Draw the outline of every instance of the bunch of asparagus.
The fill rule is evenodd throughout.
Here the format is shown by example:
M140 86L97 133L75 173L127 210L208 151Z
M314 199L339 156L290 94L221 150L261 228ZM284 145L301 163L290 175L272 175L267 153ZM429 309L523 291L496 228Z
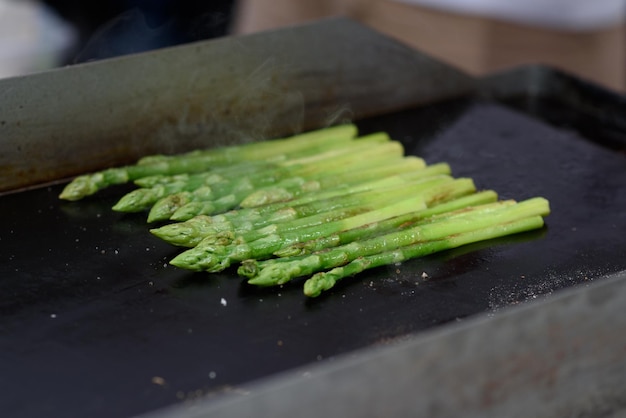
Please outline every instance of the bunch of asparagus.
M304 294L314 297L331 288L339 280L368 269L426 255L467 244L542 227L550 209L547 199L534 198L524 201L500 200L494 190L478 191L470 178L453 178L447 163L427 165L422 158L404 155L403 146L383 132L358 137L356 125L348 124L309 132L281 139L166 156L161 155L145 157L135 164L77 177L60 194L61 199L78 200L111 185L132 181L139 187L122 197L112 209L123 212L148 211L148 222L166 222L161 226L150 230L154 235L174 245L188 248L170 261L172 265L195 271L219 272L236 263L240 264L237 271L252 284L262 286L280 285L298 277L308 277L304 284Z

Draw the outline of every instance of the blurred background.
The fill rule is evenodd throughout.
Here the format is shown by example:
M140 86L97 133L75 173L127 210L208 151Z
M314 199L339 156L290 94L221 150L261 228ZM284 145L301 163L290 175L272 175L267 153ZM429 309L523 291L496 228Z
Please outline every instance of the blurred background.
M243 34L298 24L329 16L348 16L476 76L525 64L547 64L618 91L626 93L626 0L528 0L517 2L506 0L286 0L114 0L103 2L83 2L76 0L0 0L0 77L13 76L63 65L69 65L234 34Z

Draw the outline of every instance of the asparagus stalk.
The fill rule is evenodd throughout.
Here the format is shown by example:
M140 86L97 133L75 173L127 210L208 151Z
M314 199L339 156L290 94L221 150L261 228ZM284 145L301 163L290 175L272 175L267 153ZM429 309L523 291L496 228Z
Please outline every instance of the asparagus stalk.
M417 208L424 207L422 200L418 197L412 197L386 207L344 219L320 225L304 228L294 231L288 231L282 234L274 233L248 243L235 241L229 245L218 245L210 241L206 243L203 241L195 247L183 252L170 261L171 265L195 271L219 272L230 266L232 262L241 261L252 258L257 259L266 258L283 247L300 241L313 239L344 229L349 229L413 211Z
M186 153L168 156L164 155L156 155L144 157L138 160L137 164L142 165L152 164L156 162L169 161L179 159L194 158L208 156L227 163L231 163L236 161L272 158L276 155L285 153L295 155L304 150L308 153L325 150L329 147L341 142L346 142L356 138L358 130L355 124L344 124L315 130L278 139L273 139L269 141L260 141L202 150L196 150Z
M256 191L251 194L241 203L242 207L253 207L270 204L279 200L292 200L301 195L315 191L326 190L341 186L353 185L404 173L414 173L418 172L423 176L434 174L450 174L449 166L438 165L422 172L426 167L424 160L416 157L405 157L399 160L369 161L366 166L348 171L336 172L325 172L320 176L313 179L303 187L290 187L284 184L278 184L272 187L264 188Z
M543 227L544 221L542 216L532 216L530 217L490 226L477 230L451 235L446 238L404 246L394 250L358 257L344 266L336 267L326 272L318 272L304 282L304 295L311 297L317 297L324 291L331 289L341 279L355 275L365 270L396 263L469 244L523 232Z
M393 159L389 161L385 159L372 161L373 167L352 170L348 173L322 173L318 176L304 177L291 177L280 181L275 185L259 188L242 200L242 204L249 207L269 204L271 200L287 201L303 194L315 192L326 189L362 182L371 179L386 177L394 174L424 169L425 163L421 158L413 157L406 157L400 160ZM211 201L211 196L200 192L192 191L185 191L171 194L157 201L152 207L148 215L148 222L162 221L167 220L186 221L200 214L204 214L203 203ZM429 172L447 172L441 166L439 170L429 170ZM254 205L251 200L255 200Z
M270 286L283 284L296 277L312 275L317 272L330 269L344 265L357 258L394 250L401 247L418 243L440 240L446 237L506 223L534 216L545 216L549 214L549 202L542 198L532 198L512 206L502 208L496 211L490 211L486 214L481 212L480 207L476 207L461 216L426 224L421 224L415 227L378 236L367 240L357 241L341 246L309 255L282 259L279 263L272 260L266 262L253 260L250 256L247 261L241 265L238 271L242 276L251 277L247 283L263 286Z
M434 164L423 169L403 171L409 167L404 165L405 158L399 161L393 160L388 164L372 169L372 172L364 170L357 170L354 174L354 178L338 186L316 190L317 186L311 186L313 192L305 188L297 192L287 192L282 188L267 188L256 191L249 195L240 202L240 209L233 213L237 216L248 216L253 213L272 212L289 205L297 205L376 188L390 187L422 178L443 174L450 174L450 166L445 163ZM170 220L181 221L187 221L198 215L210 215L216 213L214 203L198 197L190 202L186 201L188 196L180 196L184 203L170 216ZM393 170L387 171L394 164L400 172L392 175ZM390 174L377 180L367 180L377 178L376 174L386 174ZM164 207L163 213L170 208ZM158 216L162 214L160 207Z
M250 194L249 189L244 189L242 188L228 195L222 197L216 200L212 200L201 202L199 208L195 207L190 208L191 204L185 205L185 207L178 209L171 218L173 220L183 220L188 219L188 216L179 215L185 210L189 210L195 213L210 215L220 214L222 213L242 206L242 201Z
M236 231L240 232L267 225L269 219L291 220L340 207L352 205L359 201L360 196L374 191L378 193L386 188L400 184L395 177L390 177L380 181L367 183L372 187L354 188L340 187L341 193L319 193L313 194L317 199L310 196L289 202L277 202L259 207L236 209L218 215L210 216L201 214L183 222L168 224L150 231L155 235L172 244L187 247L194 247L205 237L210 234L225 231Z
M157 175L140 178L134 181L135 185L144 188L150 188L155 186L181 182L193 182L197 178L202 178L206 184L210 184L222 182L234 176L238 177L246 175L252 175L264 170L268 170L276 167L276 164L287 159L284 154L277 157L271 161L267 160L259 161L247 161L235 163L227 166L219 166L213 167L209 170L196 173L188 173L172 175Z
M216 165L230 164L239 161L256 161L270 158L282 152L287 147L294 151L300 149L320 147L323 143L330 144L338 141L351 140L356 136L356 127L352 125L341 125L290 137L269 141L252 143L183 154L178 156L156 156L140 160L138 164L107 169L99 172L78 176L64 188L59 197L63 199L73 201L81 199L107 187L132 181L144 177L164 174L169 175L205 171Z
M403 154L402 146L397 142L391 142L386 135L373 135L365 139L358 140L351 148L341 148L307 157L278 164L274 167L258 172L253 175L217 183L213 194L216 199L231 195L245 197L257 188L274 184L278 179L301 175L311 175L324 170L336 170L338 166L334 164L349 166L357 166L363 163L358 158L376 157L382 159L388 157L398 158ZM193 176L190 182L175 182L150 188L140 188L125 195L114 205L113 209L122 212L138 212L148 209L164 196L183 191L192 191L203 185L204 175Z
M434 221L440 220L444 217L449 218L463 213L472 207L481 205L483 210L487 211L491 208L496 209L501 206L513 204L512 200L497 202L497 194L493 191L483 191L466 196L463 196L425 209L370 224L357 228L345 230L309 241L297 243L275 252L277 257L291 257L304 255L356 241L366 239L396 230L404 229L415 226L420 222Z
M294 229L300 227L310 226L339 219L357 211L370 210L402 199L408 195L420 192L426 194L427 189L431 191L435 188L454 181L449 175L432 176L410 184L378 188L313 201L290 207L277 208L276 211L260 213L250 210L243 216L232 217L228 219L224 216L215 219L205 216L199 216L186 222L169 224L150 230L154 235L172 244L187 247L193 247L209 236L232 237L264 227L286 223L282 228ZM469 181L457 180L454 187L448 186L447 190L462 190L468 192L474 190L473 182ZM249 241L254 239L248 234L244 240Z
M200 199L189 199L188 195L174 197L174 205L170 206L171 202L165 203L153 212L150 220L160 219L164 212L171 210L173 206L179 206L170 217L171 220L180 221L188 220L197 215L214 215L238 206L246 208L251 207L248 198L252 192L239 193L223 196L217 201L211 199L207 200ZM296 169L289 174L302 175L306 178L318 172L335 173L341 170L358 170L367 164L368 158L375 158L379 162L400 161L401 147L398 143L380 144L380 147L370 147L371 149L363 150L360 154L361 159L355 159L355 155L345 155L316 164L303 170ZM291 195L275 194L265 200L272 202L287 201L291 199ZM308 182L301 183L303 194L313 186ZM263 188L262 179L256 179L258 188ZM264 179L269 183L274 182L278 176ZM177 198L182 198L183 202L176 202ZM230 203L224 205L226 201Z
M396 188L413 180L424 185L433 184L427 182L433 179L452 179L448 175L444 174L429 176L396 176L391 176L378 181L365 183L356 186L339 188L340 193L321 193L313 194L317 199L310 196L292 201L290 207L288 202L273 203L261 207L233 210L212 217L204 215L199 215L184 222L168 224L151 230L153 234L166 241L179 246L192 247L196 245L205 237L211 234L230 231L236 233L262 227L274 223L291 221L341 208L367 203L374 197L384 195L388 191ZM465 188L458 187L459 193L465 193L473 190L473 183L465 181ZM428 172L435 173L440 170L431 170Z
M370 212L386 206L407 200L406 196L423 199L429 195L428 191L444 187L446 183L460 183L447 176L442 176L417 183L405 185L385 190L383 193L376 191L360 195L361 201L355 204L321 212L290 221L284 221L279 218L273 217L275 222L268 221L264 226L237 234L233 231L223 231L217 234L217 240L212 242L209 235L203 239L203 243L228 242L227 238L236 239L238 244L249 243L269 235L275 234L284 235L288 232L295 231L300 234L304 229L331 222L339 221L343 219ZM366 220L371 218L364 215ZM471 181L469 186L473 188Z

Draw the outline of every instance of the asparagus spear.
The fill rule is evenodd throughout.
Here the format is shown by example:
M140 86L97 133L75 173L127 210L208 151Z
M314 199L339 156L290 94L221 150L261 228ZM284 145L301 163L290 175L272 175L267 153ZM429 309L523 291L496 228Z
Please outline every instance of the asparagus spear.
M242 204L250 206L250 199L257 199L255 206L268 203L267 195L281 195L280 201L292 200L296 196L321 190L365 181L369 179L384 177L394 174L414 170L419 170L425 168L425 163L421 158L413 157L406 157L398 161L392 158L391 163L384 159L380 161L380 165L373 161L373 167L359 168L348 173L334 173L330 174L324 173L308 177L291 177L280 181L274 185L256 190L242 200ZM211 196L204 193L193 191L184 191L166 196L155 203L148 214L148 222L168 220L185 221L195 216L203 213L202 207L203 203L211 200ZM186 205L189 205L183 210L177 211ZM439 172L446 172L442 168Z
M259 202L251 203L231 214L227 213L220 215L230 219L234 216L237 217L248 217L250 213L261 214L272 212L290 205L293 206L306 204L327 199L339 197L378 189L382 190L422 179L443 175L450 175L451 171L449 165L445 163L438 163L423 168L425 169L404 171L379 178L373 176L371 180L363 180L348 181L336 187L333 187L327 190L321 190L296 196L293 200L289 200L284 202L263 203ZM397 162L396 166L402 166L401 162Z
M357 228L342 231L312 240L291 245L274 253L279 257L289 257L305 255L358 240L366 239L392 231L416 226L418 222L440 220L444 217L449 218L465 212L474 206L482 205L486 212L490 206L495 209L500 206L513 204L513 200L497 202L497 194L493 191L484 191L456 198L451 197L451 201L430 206L424 210L414 212L370 224Z
M283 208L270 212L264 211L260 213L250 209L242 216L233 216L228 219L215 217L199 216L186 222L169 224L150 230L153 234L166 241L178 246L193 247L197 245L208 236L232 236L272 225L288 223L288 227L282 227L292 229L340 219L340 217L349 214L341 210L349 209L353 214L355 210L364 211L369 208L381 207L385 205L402 199L411 193L432 191L435 186L440 187L445 183L452 183L453 179L446 175L424 178L413 183L402 184L341 195L325 199L320 199L297 205ZM472 192L474 188L472 181L456 181L455 186L446 188L448 190L461 190L465 192ZM246 241L252 240L252 236L247 236ZM464 183L462 188L459 183Z
M245 176L229 182L227 178L214 193L216 200L231 195L241 196L241 200L257 188L274 184L278 179L301 175L303 176L312 175L323 170L335 170L343 165L349 167L363 164L359 158L375 157L382 159L388 157L400 158L403 152L401 144L394 141L389 141L387 136L373 135L355 142L350 148L340 148L308 157L286 161L266 170L262 170L250 176ZM136 212L148 209L164 196L182 191L192 191L203 185L203 176L199 175L192 178L190 182L175 182L150 188L142 188L134 190L124 196L114 205L113 209L122 212Z
M245 215L228 219L224 216L214 221L209 217L202 215L185 222L168 224L151 230L154 235L172 244L187 247L194 247L203 239L211 235L231 235L239 234L271 225L288 222L292 225L306 226L338 219L347 216L348 212L354 214L358 211L362 212L369 207L383 206L385 202L389 202L404 196L409 188L403 187L385 187L340 195L325 199L320 199L293 206L284 206L273 205L275 210L269 211L256 211L250 208ZM444 175L424 179L415 183L425 187L430 187L452 181L452 177Z
M267 219L273 217L280 217L285 220L290 220L339 207L344 204L348 206L358 201L360 195L402 184L404 181L396 176L375 181L366 183L356 187L339 187L331 192L313 193L305 197L288 202L277 202L257 207L237 209L213 216L197 215L187 221L165 225L150 231L158 237L175 245L190 247L196 246L206 235L219 230L249 230L255 227L268 225Z
M413 211L425 206L419 197L412 197L386 207L344 219L320 225L300 229L296 231L288 231L282 234L270 234L249 243L240 243L236 240L231 244L225 246L203 241L195 247L183 252L169 262L173 265L190 270L199 271L219 272L230 266L232 262L245 260L251 258L257 259L270 257L274 252L287 245L304 240L312 239L344 229L350 229L373 222Z
M245 161L236 163L226 166L215 166L206 171L195 173L189 173L170 175L163 175L163 174L145 177L140 178L134 181L135 185L144 188L150 188L155 186L181 182L193 182L197 178L202 178L206 184L210 184L222 182L234 176L239 177L245 175L252 175L261 171L275 168L276 164L288 158L283 154L270 161L269 160L255 161Z
M337 221L376 210L380 208L406 200L406 196L418 197L424 200L430 194L430 190L444 188L446 184L456 182L451 177L442 176L411 184L404 185L388 189L383 192L377 190L372 192L361 194L359 203L320 212L286 222L278 217L273 217L264 225L258 228L238 233L234 231L222 231L216 234L217 241L210 241L211 233L201 240L205 243L225 242L230 243L227 239L236 240L238 244L249 243L272 234L284 235L288 232L295 231L300 234L305 228L309 228L326 223ZM470 180L468 187L473 188L473 184ZM460 187L456 184L450 189Z
M387 251L371 255L366 255L355 259L344 266L336 267L329 271L317 273L304 282L304 295L311 297L318 297L323 291L331 289L340 279L356 275L364 270L400 262L410 259L421 257L437 252L442 251L477 242L505 236L540 228L545 224L542 216L534 216L505 223L489 226L477 230L451 235L441 239L404 246L392 251Z
M335 144L352 140L357 136L358 130L355 124L344 124L315 130L282 138L265 141L250 142L242 144L208 149L195 150L190 152L168 156L164 155L156 155L144 157L138 160L137 165L147 165L164 161L208 156L215 157L220 161L231 163L236 161L272 158L276 155L285 153L296 154L304 150L322 151Z
M314 176L316 172L337 173L343 170L358 170L367 164L368 159L374 158L372 164L393 161L401 161L401 144L394 142L375 147L371 147L353 155L343 155L302 168L297 168L292 171L283 173L285 176L294 175L302 175L306 180L310 176ZM238 206L250 208L248 198L253 191L246 193L234 193L221 197L218 202L212 199L207 200L201 199L189 199L189 195L180 195L173 198L174 202L166 202L153 212L150 220L160 219L163 213L179 206L170 217L171 220L184 221L201 214L212 215ZM284 181L300 185L303 193L314 187L308 181L301 182L302 179L294 178ZM281 176L277 174L272 177L258 178L254 181L258 188L264 188L263 182L271 183ZM291 195L277 194L266 199L274 202L291 200ZM175 200L180 198L182 201Z
M415 227L386 234L362 241L355 241L348 244L309 255L280 259L280 263L270 259L268 262L256 261L251 257L239 267L239 274L250 278L247 283L263 286L270 286L283 284L297 277L311 275L317 272L341 266L357 258L394 250L401 247L418 243L439 240L449 236L507 223L534 216L545 216L549 214L549 202L542 198L532 198L512 206L506 207L496 211L489 211L487 215L480 212L480 207L476 207L461 216L421 225Z
M354 139L357 128L353 125L341 125L290 137L269 141L259 142L188 153L177 156L156 156L140 160L139 164L107 169L99 172L78 176L64 188L59 197L66 200L79 200L104 188L149 176L164 174L170 175L174 174L205 171L217 164L229 164L236 161L259 160L270 158L288 147L293 150L318 147L324 143L330 144L339 141Z
M415 179L441 174L450 174L450 166L445 163L436 164L420 169L422 162L409 157L387 159L379 155L376 159L368 161L369 167L358 166L345 174L340 172L307 182L296 188L276 187L272 186L256 190L242 200L239 205L245 209L257 208L272 211L290 204L295 205L363 190L374 187L384 187L384 182L388 185L401 183ZM168 211L179 205L169 219L177 221L186 221L198 215L205 215L215 213L214 206L210 201L194 194L172 195L173 204L165 199L159 205L155 204L154 211L150 219L162 220ZM333 187L334 180L329 177L336 177L339 184ZM236 212L242 214L248 212L244 211Z
M426 169L426 165L423 159L416 157L405 157L399 160L371 160L364 166L360 166L353 170L337 172L324 172L318 177L313 178L303 187L289 187L289 185L281 184L255 191L242 201L242 207L254 207L268 204L280 200L290 200L307 193L314 191L326 190L341 186L357 184L403 173L419 173L424 176L432 174L450 174L449 165L429 167L427 171L420 171Z

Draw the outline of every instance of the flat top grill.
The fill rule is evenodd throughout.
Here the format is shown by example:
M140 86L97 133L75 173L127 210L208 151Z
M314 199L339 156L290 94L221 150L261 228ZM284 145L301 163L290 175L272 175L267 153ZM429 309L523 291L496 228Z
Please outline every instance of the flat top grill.
M118 214L109 209L125 188L113 188L76 204L57 200L62 184L0 196L0 253L4 257L0 267L0 388L0 409L8 416L130 416L199 397L218 397L225 393L237 393L249 383L295 367L307 367L362 348L383 345L438 326L479 314L489 313L626 270L626 168L623 155L579 136L576 132L559 128L490 100L466 98L357 121L363 133L383 130L404 143L408 154L420 155L430 163L448 161L456 177L470 176L480 188L496 189L503 198L547 197L553 212L543 230L465 247L397 265L372 270L345 281L319 299L305 300L299 281L276 289L254 289L241 282L233 270L213 275L186 272L166 265L178 250L149 235L144 214Z

